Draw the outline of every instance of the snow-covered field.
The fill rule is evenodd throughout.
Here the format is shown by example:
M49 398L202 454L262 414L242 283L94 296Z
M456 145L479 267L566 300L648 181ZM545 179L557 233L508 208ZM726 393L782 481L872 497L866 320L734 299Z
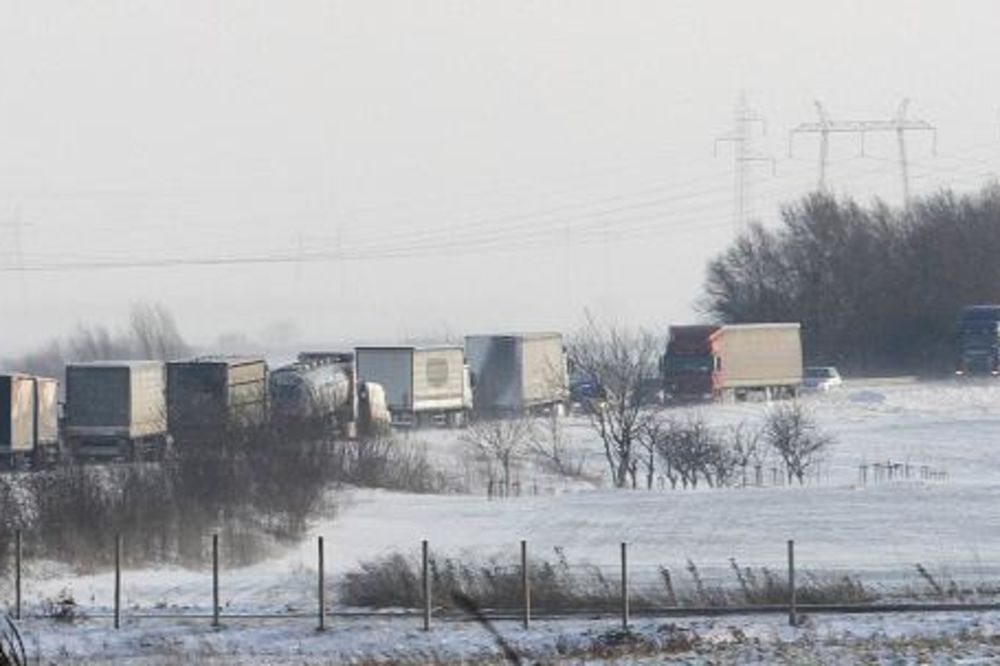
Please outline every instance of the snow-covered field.
M795 538L798 566L817 572L851 572L879 586L922 588L914 566L919 562L941 579L975 583L1000 582L1000 431L1000 386L886 381L847 384L842 390L806 398L822 428L837 438L826 462L807 487L633 491L616 491L552 477L526 466L519 473L524 495L501 501L487 499L484 485L463 496L417 496L381 491L349 491L340 496L338 514L316 521L311 534L326 536L328 577L332 583L358 563L396 550L416 555L421 539L429 539L436 554L515 559L519 540L528 539L534 557L553 559L553 548L561 548L570 562L616 568L619 542L627 541L635 579L654 577L656 565L667 565L681 578L686 560L694 560L707 578L727 578L730 557L742 565L784 567L785 540ZM307 611L315 605L316 546L311 538L268 561L222 574L222 602L230 611ZM208 571L162 570L125 571L123 598L127 609L175 608L208 611L212 601ZM101 641L112 641L114 649L144 655L145 625L132 626L115 639L91 622L69 628L36 619L25 626L43 655L101 656ZM58 565L34 563L24 586L29 610L67 590L83 607L107 609L113 597L111 573L80 576ZM151 632L188 648L190 640L225 655L258 630L246 626L217 633L163 626ZM455 431L416 432L435 461L465 475L464 448ZM768 407L762 403L693 408L716 426L759 421ZM587 453L588 469L600 473L604 464L599 444L582 416L567 419L567 433L575 450ZM449 650L462 643L461 633L414 638L412 620L400 619L391 633L393 646L441 644ZM891 481L859 483L859 465L890 461L911 465L911 477ZM259 632L283 647L311 643L307 629L263 623ZM818 631L872 626L873 620L817 618ZM378 630L371 621L344 635L348 644ZM945 479L921 480L920 466L948 473ZM548 638L563 631L555 625L544 625ZM771 619L753 619L747 626L770 626ZM476 641L469 639L469 656L479 654ZM575 636L590 629L579 626L564 631ZM975 615L954 622L976 623Z

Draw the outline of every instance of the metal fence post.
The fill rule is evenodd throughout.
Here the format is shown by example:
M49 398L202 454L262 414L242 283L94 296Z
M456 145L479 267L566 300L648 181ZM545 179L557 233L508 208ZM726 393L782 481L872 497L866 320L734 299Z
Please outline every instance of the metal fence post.
M321 631L325 630L325 622L326 618L325 601L324 566L324 537L319 535L318 540L318 630Z
M797 605L795 575L794 548L794 540L788 540L787 544L788 570L789 600L789 622L792 627L797 626Z
M21 617L22 587L22 551L23 545L22 532L19 528L15 534L15 619L20 621Z
M529 629L531 620L531 599L529 570L527 540L521 540L521 564L523 603L523 625L524 629Z
M422 540L422 574L423 600L424 604L423 611L423 627L424 631L429 631L431 622L431 606L432 602L431 595L431 584L429 568L429 544L427 540Z
M212 535L212 556L213 578L212 593L213 591L213 613L212 626L218 627L220 623L219 600L219 536L217 532Z
M627 543L622 541L621 546L621 604L622 626L623 630L628 630L629 620L629 600L628 577Z
M114 587L114 627L116 630L120 628L121 612L121 568L122 546L122 538L121 534L116 534L115 541L115 564Z

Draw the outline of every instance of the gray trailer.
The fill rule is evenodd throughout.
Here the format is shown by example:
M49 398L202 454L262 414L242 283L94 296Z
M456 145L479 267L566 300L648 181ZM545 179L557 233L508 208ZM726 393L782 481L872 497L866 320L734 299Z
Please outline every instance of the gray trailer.
M96 361L70 364L66 367L66 415L65 437L68 448L76 455L83 457L135 457L145 453L162 451L167 441L164 363L157 361Z
M541 410L560 409L568 397L567 369L562 335L558 333L521 333L517 334L466 336L465 351L472 378L474 408L477 413L498 415L505 414L524 414Z
M393 423L399 425L423 425L442 420L453 426L464 425L472 405L471 388L463 348L458 346L423 347L405 346L383 346L379 347L359 347L355 349L355 375L357 385L379 384L384 392L386 405L391 415Z
M167 401L169 431L176 436L183 433L212 432L233 426L240 427L259 425L267 422L268 372L266 361L259 358L204 357L191 360L168 362L167 367Z

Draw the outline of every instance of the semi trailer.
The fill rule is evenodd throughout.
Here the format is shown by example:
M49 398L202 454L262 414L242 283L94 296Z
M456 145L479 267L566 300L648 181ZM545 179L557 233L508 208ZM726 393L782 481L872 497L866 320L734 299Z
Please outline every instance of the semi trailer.
M803 378L802 348L799 323L756 323L747 324L672 326L666 352L660 362L664 393L670 401L703 399L726 400L746 399L755 394L765 397L792 397L797 394Z
M567 365L562 335L558 333L518 333L512 334L466 336L465 341L465 354L470 368L474 410L477 414L492 415L525 414L542 410L560 409L568 399Z
M134 457L162 450L168 442L164 363L156 361L96 361L67 364L66 372L65 440L72 453L81 457Z
M0 374L0 461L11 467L19 466L31 462L38 464L43 463L57 456L59 440L58 425L58 381L53 379L17 373Z
M168 362L167 367L167 403L169 418L169 428L172 434L205 432L233 426L239 427L265 424L268 417L267 408L268 370L266 362L259 358L233 357L203 357L190 360Z
M355 376L359 389L363 385L376 384L381 387L393 424L399 425L418 426L443 421L452 426L464 425L473 403L470 379L463 348L458 346L417 347L413 346L371 346L355 348Z

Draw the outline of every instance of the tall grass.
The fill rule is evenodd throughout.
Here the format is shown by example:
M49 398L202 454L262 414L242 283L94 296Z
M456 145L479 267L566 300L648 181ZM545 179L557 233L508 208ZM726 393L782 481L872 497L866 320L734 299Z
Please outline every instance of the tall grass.
M732 559L733 583L706 584L695 564L689 560L686 568L690 582L681 585L666 567L659 567L659 585L655 578L630 584L630 605L636 610L675 607L728 607L787 604L789 597L788 583L767 568L743 568ZM450 611L461 606L456 600L469 598L482 608L507 610L520 608L523 602L522 573L518 565L496 557L483 560L433 557L429 562L434 606ZM617 571L610 573L594 565L570 565L561 549L555 549L555 559L531 562L528 570L533 608L541 612L612 611L619 608L621 589ZM415 557L394 553L360 565L344 577L339 589L340 601L349 606L376 608L401 607L415 608L422 604L422 565ZM851 576L826 577L804 572L796 590L799 602L805 604L841 604L868 603L878 600L878 595Z

